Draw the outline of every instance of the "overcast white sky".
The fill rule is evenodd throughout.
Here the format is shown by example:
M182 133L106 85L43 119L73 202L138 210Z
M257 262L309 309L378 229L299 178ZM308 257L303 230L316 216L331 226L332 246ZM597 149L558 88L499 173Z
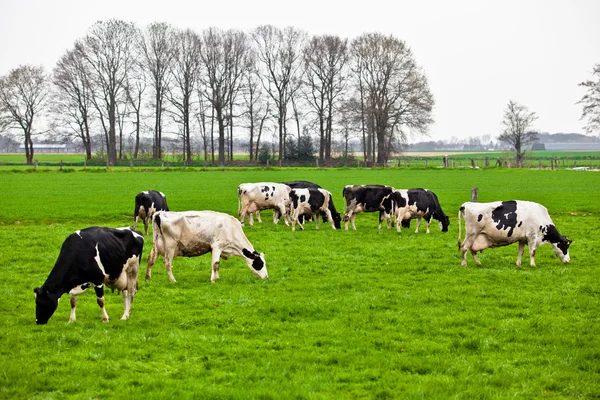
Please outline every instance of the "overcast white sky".
M435 123L430 130L432 140L486 135L498 136L503 113L510 99L524 105L540 116L534 127L543 132L582 132L581 106L575 104L585 93L578 83L591 77L593 66L600 62L600 0L433 0L425 1L403 0L379 1L305 0L301 1L263 0L186 1L126 0L79 1L57 0L0 0L0 76L22 64L44 65L49 73L60 56L97 21L113 18L134 22L140 27L155 21L164 21L180 28L191 28L199 32L208 27L235 28L249 31L263 23L284 27L290 25L313 34L334 34L351 39L367 32L390 34L405 41L413 50L417 62L427 76L436 102L434 113ZM412 140L426 140L423 136Z

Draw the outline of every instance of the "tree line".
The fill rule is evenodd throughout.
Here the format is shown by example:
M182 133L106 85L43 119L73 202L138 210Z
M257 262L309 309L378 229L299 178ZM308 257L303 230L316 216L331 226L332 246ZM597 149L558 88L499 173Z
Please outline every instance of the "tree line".
M92 157L92 140L97 132L101 132L110 165L123 157L124 141L131 137L134 142L132 158L138 158L140 138L148 133L152 134L152 159L162 159L164 135L175 135L179 140L181 153L191 162L193 135L199 136L204 159L222 165L233 158L233 132L245 132L249 158L255 160L263 146L270 141L277 144L275 151L279 161L312 147L311 134L316 134L315 147L319 160L324 162L333 158L332 143L335 137L347 145L353 137L361 139L365 161L382 164L411 130L425 133L432 120L433 97L425 75L405 42L390 35L365 34L351 41L332 35L311 36L295 27L280 28L270 25L259 26L250 32L209 28L199 33L189 29L180 29L163 22L152 23L141 29L132 23L114 19L96 23L63 54L49 74L41 67L26 65L17 68L0 78L0 112L3 130L18 130L25 144L27 163L33 160L33 136L39 134L80 139L88 159ZM44 131L35 130L41 115L50 122Z
M270 25L262 25L249 32L211 27L201 32L178 28L163 22L155 22L141 28L130 22L114 19L97 22L63 54L49 74L41 66L21 65L0 78L0 131L18 132L25 147L27 163L33 163L33 136L37 134L80 140L89 160L92 156L92 141L101 137L109 165L124 157L125 141L132 142L131 157L138 159L141 139L152 136L152 159L162 159L164 137L177 137L180 152L187 162L191 162L194 146L203 153L203 158L221 166L233 158L234 132L243 132L249 157L252 161L271 149L279 161L315 152L322 163L332 159L334 139L348 152L351 141L359 139L366 163L383 165L391 153L400 150L410 132L426 134L432 122L434 99L425 74L406 43L390 34L366 33L350 41L335 35L310 35L293 27L280 28ZM510 100L504 114L499 138L515 148L518 166L524 154L522 148L536 139L532 126L537 116L522 105ZM589 90L581 101L589 132L598 131L600 122L600 64L594 68L594 79L580 83ZM42 118L49 122L40 130L38 121Z

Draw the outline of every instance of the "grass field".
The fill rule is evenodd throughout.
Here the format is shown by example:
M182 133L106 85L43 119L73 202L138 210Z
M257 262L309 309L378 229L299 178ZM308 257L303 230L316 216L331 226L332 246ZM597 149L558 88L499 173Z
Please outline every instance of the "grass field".
M273 170L250 169L233 171L17 173L0 171L4 191L0 219L0 398L62 399L163 398L249 399L428 398L600 398L600 284L597 261L600 219L600 175L595 172L516 170L291 169ZM36 326L33 288L43 283L54 264L63 240L75 230L92 225L118 227L132 224L135 194L149 188L164 191L172 210L209 209L237 214L237 184L256 181L284 181L298 179L315 181L332 192L338 210L343 212L342 187L348 184L382 183L400 188L425 187L435 191L451 221L450 232L414 233L412 229L378 231L376 214L359 214L356 219L358 231L332 231L330 226L306 224L306 230L293 232L283 224L272 225L270 211L263 212L263 223L243 228L256 249L265 253L270 279L260 282L239 257L222 261L219 282L210 284L210 256L174 259L175 283L169 282L161 260L155 265L151 282L142 280L153 239L147 236L140 273L140 288L134 302L130 321L120 321L124 303L118 293L105 294L110 323L103 323L92 291L79 297L76 323L68 324L70 306L66 295L47 325ZM467 268L460 267L456 218L460 203L470 200L472 186L479 187L479 201L519 199L545 204L561 234L573 239L570 265L561 264L549 245L541 247L536 254L537 267L516 267L517 246L488 250L480 256L483 265L477 267L469 255Z

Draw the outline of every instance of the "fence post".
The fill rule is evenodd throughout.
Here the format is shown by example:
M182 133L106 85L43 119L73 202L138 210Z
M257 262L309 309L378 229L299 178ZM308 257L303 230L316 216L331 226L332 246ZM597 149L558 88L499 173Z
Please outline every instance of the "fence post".
M84 171L86 169L87 163L87 158L84 158Z
M478 200L478 187L472 187L471 200L473 202L477 202Z
M472 168L475 168L475 163L474 159L471 159L471 164Z
M538 164L539 162L538 167L540 169L542 169L542 163L541 159L538 159Z
M554 170L554 160L552 159L550 159L550 164L551 170Z
M318 169L319 165L319 161L317 157L316 162L316 166Z
M425 168L429 167L428 166L428 161L429 160L425 159Z
M60 163L60 171L64 170L63 169L63 161L61 158Z
M133 161L134 160L130 159L130 168L133 168Z
M34 164L34 171L36 171L38 167L38 159L35 159Z
M489 167L489 158L487 157L485 157L485 166L488 167Z
M447 168L448 166L448 161L447 156L444 156L443 159L443 164L444 168Z

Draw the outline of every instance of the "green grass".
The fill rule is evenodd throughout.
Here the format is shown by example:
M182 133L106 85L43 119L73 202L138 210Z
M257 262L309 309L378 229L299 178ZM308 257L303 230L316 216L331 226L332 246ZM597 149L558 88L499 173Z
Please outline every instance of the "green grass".
M20 173L0 172L0 180L5 188L0 217L0 398L261 398L265 399L294 398L596 398L600 396L600 286L596 256L600 240L597 231L600 221L600 174L593 172L502 170L317 170L311 169L249 170L229 171ZM64 238L75 230L91 225L124 226L132 224L134 194L150 188L164 191L172 210L211 209L236 215L237 208L236 186L241 182L313 180L332 192L338 210L343 211L341 192L345 184L382 183L400 188L426 187L435 191L451 221L449 234L432 226L432 234L378 230L375 214L359 214L356 219L358 231L332 231L328 225L307 224L304 232L270 223L271 211L263 212L263 223L243 228L256 249L266 254L269 280L258 281L239 257L222 261L219 282L210 285L210 256L174 259L175 283L169 282L161 260L155 266L151 282L142 280L152 240L147 237L137 293L129 322L119 320L124 308L121 296L107 292L106 301L111 323L102 323L92 290L79 298L76 323L68 324L70 306L66 295L47 325L35 326L33 288L42 284L54 264ZM524 199L545 204L560 232L573 240L570 265L562 265L549 246L540 247L536 255L537 268L515 266L517 246L488 250L481 255L482 265L477 267L469 256L467 268L461 268L457 242L456 214L461 203L470 199L471 187L479 186L479 200Z

